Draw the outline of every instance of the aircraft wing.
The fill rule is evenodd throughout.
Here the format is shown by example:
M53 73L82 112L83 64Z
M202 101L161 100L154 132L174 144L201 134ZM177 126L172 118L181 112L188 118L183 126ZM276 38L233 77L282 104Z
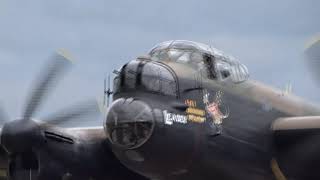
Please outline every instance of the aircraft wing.
M271 127L273 131L275 147L274 151L274 155L278 162L280 167L283 172L290 172L290 175L296 177L300 177L304 179L318 179L320 178L317 172L320 165L320 116L304 116L300 117L289 117L279 118L274 121Z
M72 175L78 179L86 176L95 179L130 179L145 180L145 178L131 171L123 165L120 162L114 155L109 145L109 142L105 132L103 126L93 127L67 128L63 128L52 126L44 131L50 135L46 137L51 144L39 150L45 152L40 154L44 154L48 160L43 162L44 166L51 161L50 159L57 161L57 164L62 166L65 170L69 170ZM70 139L75 143L67 145L63 147L65 143L60 141L59 137ZM83 172L87 172L84 175Z
M0 146L0 180L5 179L6 179L7 175L7 171L8 163L7 153L4 148Z
M280 132L283 131L303 130L318 129L320 128L320 116L302 116L300 117L296 117L278 118L277 121L276 119L272 125L272 130Z
M9 178L14 180L23 178L38 179L55 179L68 178L65 176L69 176L73 179L107 179L119 180L124 179L130 179L145 180L145 178L131 171L121 164L119 160L114 155L108 143L103 127L63 128L46 124L42 128L43 133L46 143L34 149L37 161L37 167L30 169L29 165L30 159L22 155L19 155L12 157L8 160L7 153L2 147L0 150L0 180Z

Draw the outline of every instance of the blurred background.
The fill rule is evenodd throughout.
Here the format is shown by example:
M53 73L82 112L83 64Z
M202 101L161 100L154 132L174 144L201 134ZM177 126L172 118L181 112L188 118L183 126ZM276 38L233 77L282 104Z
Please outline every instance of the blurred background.
M287 83L291 82L293 89L293 93L315 102L320 102L319 88L313 82L303 59L304 46L309 39L320 31L319 11L320 1L316 0L251 0L233 1L229 0L221 1L206 0L172 1L168 0L154 1L147 0L133 1L112 1L98 0L94 1L80 0L58 0L52 1L32 0L28 1L6 0L0 0L0 103L12 118L21 117L21 111L33 81L45 63L57 49L67 49L72 55L75 62L74 68L56 88L42 107L42 111L36 115L40 117L88 98L103 97L103 78L126 62L140 55L146 54L153 46L160 42L175 39L183 39L207 43L237 58L248 67L252 79L258 80L276 87L284 89ZM102 124L102 117L92 117L85 120L73 122L72 126L93 126Z

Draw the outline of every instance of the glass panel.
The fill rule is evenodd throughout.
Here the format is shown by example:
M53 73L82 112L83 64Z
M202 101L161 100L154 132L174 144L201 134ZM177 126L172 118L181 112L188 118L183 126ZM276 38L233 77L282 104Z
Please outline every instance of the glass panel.
M192 67L193 68L197 68L195 69L199 70L203 69L204 65L203 60L203 55L197 51L182 50L176 49L169 49L171 50L166 50L158 51L153 54L152 53L151 59L155 61L171 61L179 63L188 65Z
M225 54L221 51L210 46L200 43L190 41L178 40L173 41L169 41L161 43L151 50L149 54L152 60L157 61L171 61L183 64L188 65L195 69L202 74L207 74L204 76L213 79L218 78L225 79L230 77L233 82L237 83L245 81L249 77L249 73L247 68L233 57ZM212 57L211 64L205 63L207 57ZM214 78L210 77L214 75Z
M140 61L131 61L131 62L127 64L124 71L125 71L125 87L130 88L135 88L136 79L137 75L137 70L139 62Z
M238 63L239 64L232 64L231 66L231 70L232 74L231 75L233 82L238 83L242 82L248 79L249 78L249 74L246 66L242 64Z
M160 92L162 92L164 94L169 95L176 96L176 83L172 75L167 69L163 68L162 67L163 71L159 74L160 78Z
M239 83L244 81L248 79L249 75L247 68L242 64L234 62L231 63L223 59L219 59L215 61L215 66L214 66L216 69L218 74L218 78L219 78L222 80L229 78L235 83Z
M230 77L231 73L230 67L231 68L229 64L222 62L217 62L216 66L220 77L221 79L225 79L229 77Z
M145 63L142 73L142 77L141 81L143 86L149 91L155 92L167 95L171 95L176 96L176 84L173 75L165 68L159 65L158 65L151 63L147 63L146 65Z
M150 65L150 63L148 63L144 65L141 78L142 77L141 81L143 86L147 88L150 91L159 92L161 88L160 87L160 78L158 77L161 70L159 67L159 66Z
M113 92L115 93L119 92L120 88L120 76L116 76L114 79L113 84Z

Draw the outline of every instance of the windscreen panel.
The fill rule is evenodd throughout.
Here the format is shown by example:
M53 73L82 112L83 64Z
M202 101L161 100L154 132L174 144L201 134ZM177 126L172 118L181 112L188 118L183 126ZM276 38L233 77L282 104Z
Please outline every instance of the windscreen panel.
M160 65L153 63L149 63L145 64L142 71L141 82L143 87L145 87L147 91L150 91L156 93L173 96L177 96L177 84L173 75L168 69Z

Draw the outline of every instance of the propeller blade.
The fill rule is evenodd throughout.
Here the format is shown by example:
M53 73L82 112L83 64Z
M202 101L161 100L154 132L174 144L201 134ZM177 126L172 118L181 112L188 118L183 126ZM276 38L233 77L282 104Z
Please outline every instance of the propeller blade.
M43 69L43 70L38 77L37 81L33 84L35 84L32 91L26 104L25 110L23 116L25 120L30 119L37 110L45 98L49 93L50 91L57 82L71 65L71 61L65 52L57 52L52 58L50 62L48 63L47 68Z
M306 63L307 63L315 81L320 85L320 36L311 40L306 47L305 51L304 51Z
M9 121L9 117L6 112L5 112L3 108L0 108L0 125L2 125L7 122Z
M96 103L98 104L100 114L104 117L106 114L106 107L103 101L105 101L102 99L106 97L100 97L102 98L97 97L96 99Z
M57 125L62 123L67 122L73 119L80 118L86 116L92 115L94 114L98 114L99 110L99 108L97 102L94 100L90 100L83 103L79 103L75 105L58 112L57 112L46 118L43 118L46 122L50 124Z

